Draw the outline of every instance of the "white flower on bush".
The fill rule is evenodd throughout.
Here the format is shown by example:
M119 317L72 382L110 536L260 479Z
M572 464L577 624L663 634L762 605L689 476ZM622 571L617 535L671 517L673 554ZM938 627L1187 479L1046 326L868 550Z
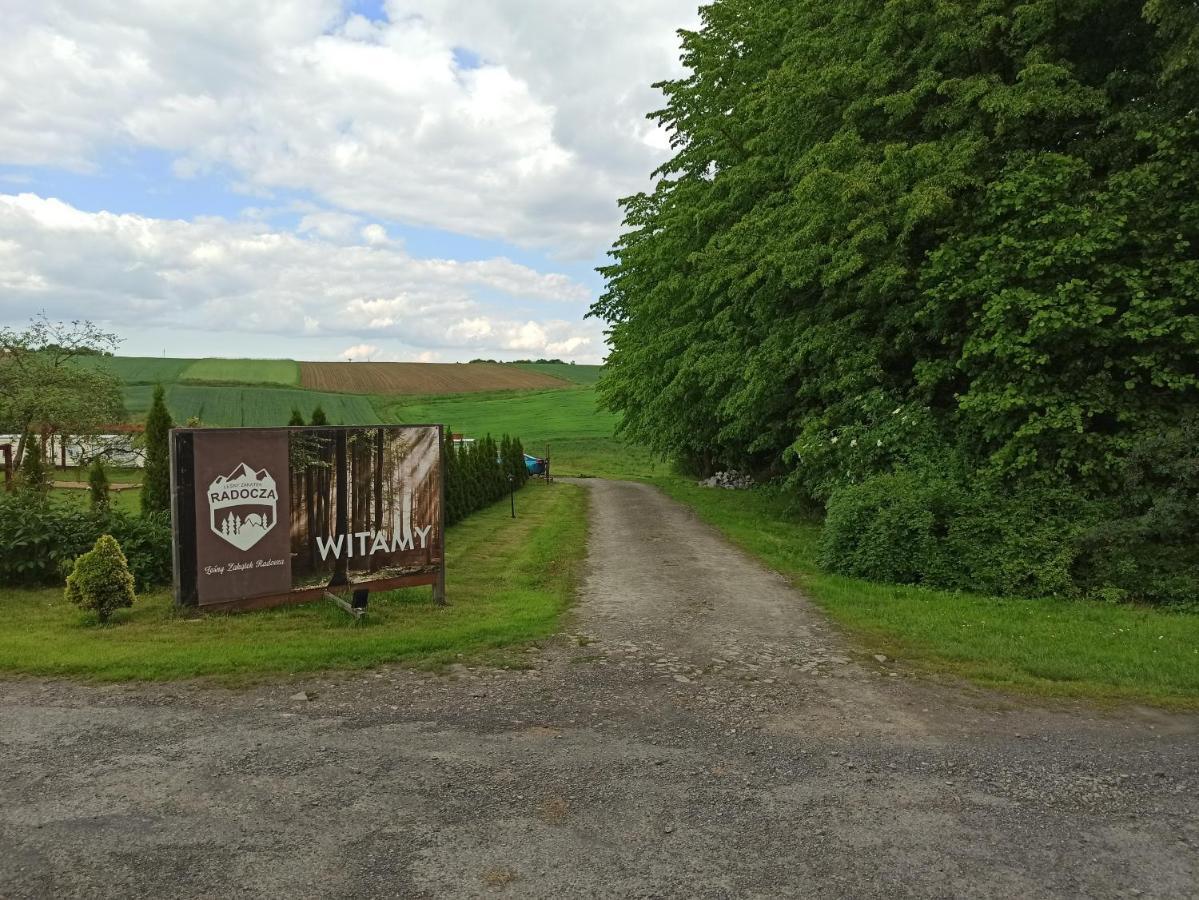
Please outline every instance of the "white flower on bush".
M838 437L834 435L831 439L830 443L835 445L838 441Z
M876 443L876 447L880 447L881 449L882 443L882 442L880 438Z
M856 438L852 439L851 440L850 445L851 447L855 447L857 446L857 442Z

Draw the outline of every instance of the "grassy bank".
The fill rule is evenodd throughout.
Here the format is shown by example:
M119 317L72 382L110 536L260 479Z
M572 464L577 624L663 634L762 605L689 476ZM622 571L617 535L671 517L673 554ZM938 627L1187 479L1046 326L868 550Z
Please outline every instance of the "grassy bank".
M654 483L726 534L728 538L792 580L872 653L883 653L919 669L961 676L987 686L1051 696L1146 702L1175 707L1199 708L1199 615L1169 612L1154 608L1049 599L994 598L907 586L888 585L827 574L816 563L820 525L791 518L779 498L762 491L725 491L696 487L692 482L674 478L656 478Z
M373 596L366 620L355 626L342 611L325 601L268 611L189 618L176 615L166 592L141 597L133 609L116 613L113 624L102 628L64 601L61 589L27 590L0 589L0 672L82 676L102 680L151 679L216 676L234 680L261 674L366 666L396 661L412 664L434 664L551 634L573 591L586 540L585 492L573 485L532 483L518 494L519 519L510 519L507 500L470 517L447 533L447 608L433 606L428 588Z
M476 437L488 432L495 436L505 433L521 437L526 452L540 456L550 453L553 471L558 475L621 478L650 477L665 470L644 449L624 446L612 436L618 419L612 414L597 408L594 389L583 386L578 388L542 391L480 393L413 398L378 398L376 402L382 419L391 422L441 422L457 432Z

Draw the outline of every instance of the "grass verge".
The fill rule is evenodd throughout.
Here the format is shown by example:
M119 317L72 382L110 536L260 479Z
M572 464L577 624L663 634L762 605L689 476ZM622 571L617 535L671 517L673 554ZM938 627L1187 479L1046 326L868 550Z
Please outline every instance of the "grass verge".
M209 675L233 682L264 674L361 667L391 662L432 666L551 634L573 593L586 542L586 493L574 485L532 483L518 494L518 519L510 519L507 498L448 530L447 608L433 606L428 589L414 589L373 596L365 621L355 626L344 612L324 601L266 611L187 618L176 613L166 592L139 597L133 609L117 612L111 625L101 627L63 599L62 589L0 590L0 671L46 675L69 675L101 680L161 680Z
M766 491L729 491L706 489L679 478L655 478L652 482L673 498L687 504L732 541L790 579L873 652L882 652L923 670L958 675L986 686L1048 696L1149 703L1176 708L1199 708L1199 615L1146 607L1051 599L994 598L918 587L883 584L823 573L816 563L820 525L790 517L781 498Z

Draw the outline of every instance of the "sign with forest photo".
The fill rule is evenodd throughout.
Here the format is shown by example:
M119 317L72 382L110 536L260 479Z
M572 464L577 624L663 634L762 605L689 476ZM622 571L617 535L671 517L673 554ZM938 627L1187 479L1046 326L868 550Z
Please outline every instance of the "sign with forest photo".
M176 603L210 609L252 608L304 600L363 587L378 590L431 583L440 599L444 582L443 440L440 426L409 426L177 429L172 432L172 506Z

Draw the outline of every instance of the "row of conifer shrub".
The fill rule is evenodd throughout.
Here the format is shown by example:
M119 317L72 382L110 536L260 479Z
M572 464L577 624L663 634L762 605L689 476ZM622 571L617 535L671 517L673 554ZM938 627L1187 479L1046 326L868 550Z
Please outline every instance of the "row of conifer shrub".
M447 428L446 437L445 480L445 516L447 525L454 524L474 512L497 501L510 491L519 488L528 480L529 474L525 464L523 447L519 439L503 435L498 444L489 434L471 443L454 444L451 431Z

